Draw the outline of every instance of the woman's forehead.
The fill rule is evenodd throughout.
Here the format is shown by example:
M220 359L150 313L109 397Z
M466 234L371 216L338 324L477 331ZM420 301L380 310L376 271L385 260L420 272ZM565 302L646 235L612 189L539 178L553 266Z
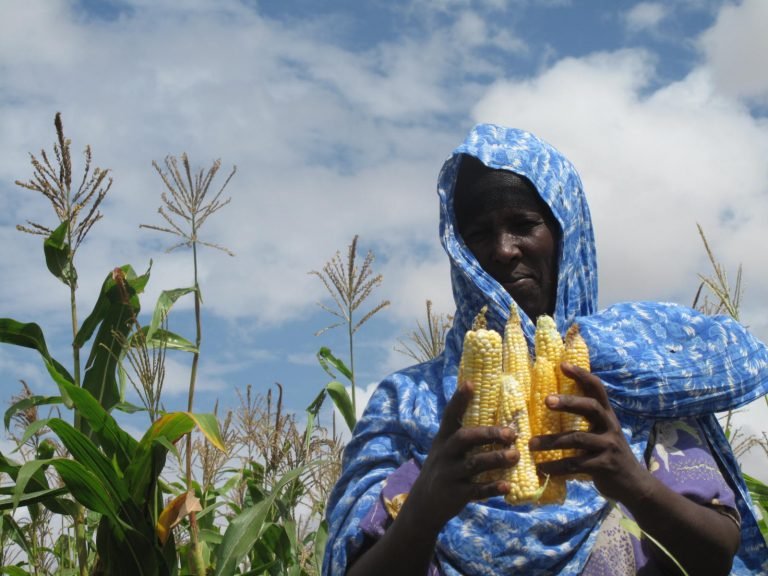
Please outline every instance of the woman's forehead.
M510 209L539 212L551 218L551 212L529 180L523 176L506 170L491 169L472 158L469 165L466 159L462 162L454 191L454 211L461 226L468 218L473 218L491 210Z

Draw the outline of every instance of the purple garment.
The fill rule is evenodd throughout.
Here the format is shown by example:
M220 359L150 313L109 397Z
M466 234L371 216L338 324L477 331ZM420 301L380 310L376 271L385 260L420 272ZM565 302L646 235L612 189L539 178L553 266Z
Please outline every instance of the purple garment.
M699 504L715 509L732 519L739 527L740 518L736 508L735 495L724 479L695 418L678 420L658 421L655 425L648 445L652 447L646 459L651 473L672 490ZM613 509L602 525L595 545L581 576L631 576L643 568L643 574L649 576L662 574L649 550L647 540L638 540L618 524L622 516L633 517L623 509Z
M672 490L702 505L713 508L733 519L738 526L741 522L736 507L734 493L725 481L694 418L657 422L649 441L648 466L651 473ZM642 568L647 575L661 574L645 545L618 524L622 516L632 517L625 510L613 509L603 522L596 542L581 576L631 576ZM409 460L392 473L384 482L379 499L360 523L361 530L372 540L378 540L392 522L420 471L414 460ZM438 562L434 559L426 576L441 576Z
M374 540L381 538L386 530L392 522L421 469L412 458L406 462L397 469L385 480L380 496L374 505L360 523L360 527L367 536ZM427 576L443 576L434 561L430 565Z

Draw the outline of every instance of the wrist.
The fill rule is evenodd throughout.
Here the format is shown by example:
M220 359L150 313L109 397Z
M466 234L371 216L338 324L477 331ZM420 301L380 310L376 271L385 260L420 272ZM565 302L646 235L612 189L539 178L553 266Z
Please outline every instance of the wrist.
M659 490L666 488L647 469L638 463L637 469L634 473L627 476L627 482L624 489L617 495L616 500L620 502L634 514L639 510L652 504L655 497L659 495Z
M429 495L422 490L417 479L405 501L397 518L413 537L419 540L436 541L439 533L447 522L438 511L430 503Z

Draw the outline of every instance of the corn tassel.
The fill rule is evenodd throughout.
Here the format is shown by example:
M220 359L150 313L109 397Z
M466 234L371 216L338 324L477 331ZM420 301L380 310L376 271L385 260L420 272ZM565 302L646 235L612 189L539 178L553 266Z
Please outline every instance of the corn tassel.
M505 374L502 377L502 406L500 412L500 425L509 427L517 431L516 447L519 453L519 460L516 466L505 470L503 479L509 483L511 489L504 498L509 504L518 505L536 501L540 495L539 486L539 481L532 455L528 447L531 436L531 432L528 412L527 399L524 388L513 375Z

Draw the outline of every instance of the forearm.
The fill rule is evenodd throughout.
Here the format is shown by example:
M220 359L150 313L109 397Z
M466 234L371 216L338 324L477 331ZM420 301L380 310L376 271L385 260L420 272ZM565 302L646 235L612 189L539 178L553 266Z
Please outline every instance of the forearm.
M468 503L506 494L510 486L504 481L478 481L478 475L493 470L509 468L517 463L519 455L513 445L516 438L515 432L509 428L497 426L463 427L461 421L473 391L471 384L462 384L446 406L439 431L399 513L381 538L371 547L362 553L347 571L347 576L425 576L434 557L438 534L449 521L460 513ZM486 446L490 449L479 449Z
M634 517L640 527L655 539L681 564L688 574L729 575L734 554L738 548L740 535L739 530L733 520L715 510L699 504L673 491L656 478L648 474L642 484L629 496L621 500ZM663 551L654 545L650 548L655 558L668 574L679 574L679 570Z
M347 571L347 576L390 576L394 574L398 576L425 576L434 553L439 527L429 527L423 518L419 517L418 511L411 501L406 500L398 516L380 539L357 559Z

